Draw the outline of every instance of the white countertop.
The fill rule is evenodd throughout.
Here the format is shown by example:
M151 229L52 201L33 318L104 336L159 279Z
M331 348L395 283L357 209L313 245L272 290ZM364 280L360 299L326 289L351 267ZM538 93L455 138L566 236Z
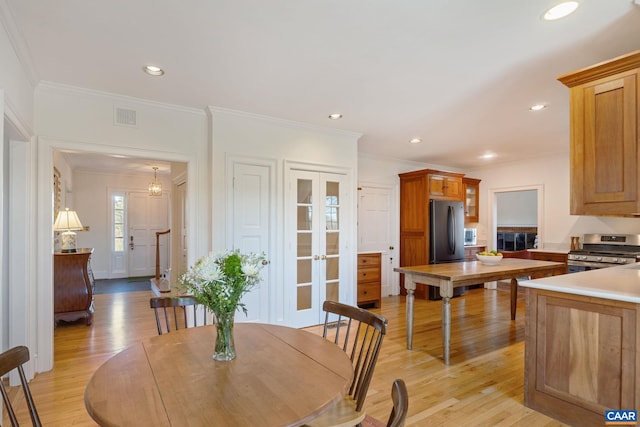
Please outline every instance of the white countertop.
M640 304L640 263L635 263L620 266L567 274L532 280L523 280L518 282L520 286L532 288L614 300L625 301Z

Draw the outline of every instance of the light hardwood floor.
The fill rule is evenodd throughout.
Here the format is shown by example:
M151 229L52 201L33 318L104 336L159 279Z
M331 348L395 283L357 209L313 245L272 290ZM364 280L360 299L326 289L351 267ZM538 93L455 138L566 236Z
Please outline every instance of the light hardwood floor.
M474 289L464 296L452 301L452 315L451 366L445 366L442 361L441 328L441 302L417 300L415 306L414 350L405 350L405 297L386 297L380 309L372 309L388 318L389 328L365 404L366 413L386 422L391 406L390 393L393 379L404 378L410 395L407 426L561 426L565 425L523 406L524 372L524 297L520 295L516 322L511 322L509 312L509 293L505 290ZM55 331L55 362L53 371L38 374L30 385L44 426L96 426L85 410L83 399L84 389L93 371L113 355L140 339L157 333L153 313L149 307L150 292L97 295L95 300L96 310L93 327L81 324L60 326ZM20 418L30 425L21 395L14 389L11 394L18 404ZM310 328L314 333L320 328Z

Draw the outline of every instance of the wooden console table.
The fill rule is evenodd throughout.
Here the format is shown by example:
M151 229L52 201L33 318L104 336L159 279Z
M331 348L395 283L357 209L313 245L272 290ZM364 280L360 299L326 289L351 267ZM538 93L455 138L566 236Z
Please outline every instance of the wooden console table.
M60 320L65 321L74 321L81 318L85 319L87 325L91 325L93 314L94 279L90 264L90 258L94 248L81 248L74 252L66 253L58 252L54 253L54 320L56 327Z

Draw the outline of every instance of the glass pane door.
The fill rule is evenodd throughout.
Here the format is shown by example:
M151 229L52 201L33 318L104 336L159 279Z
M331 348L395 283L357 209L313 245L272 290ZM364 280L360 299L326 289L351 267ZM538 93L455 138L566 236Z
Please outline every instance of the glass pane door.
M306 326L320 323L325 320L322 305L325 300L345 301L344 290L341 286L341 279L345 270L344 244L341 234L342 229L345 197L343 193L345 188L342 175L303 171L291 171L290 200L288 210L290 214L287 227L287 247L291 248L287 259L291 260L285 268L289 278L288 293L289 305L295 312L291 313L291 323L297 326Z

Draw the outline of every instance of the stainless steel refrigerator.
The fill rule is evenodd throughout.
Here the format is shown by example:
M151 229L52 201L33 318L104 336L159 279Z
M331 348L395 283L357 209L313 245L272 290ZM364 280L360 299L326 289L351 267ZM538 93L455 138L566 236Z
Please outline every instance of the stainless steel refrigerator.
M430 256L429 263L432 264L464 261L464 209L463 202L459 201L430 200L430 229L429 240ZM429 286L429 300L441 299L438 287ZM466 287L454 288L454 297L462 294L466 291Z

